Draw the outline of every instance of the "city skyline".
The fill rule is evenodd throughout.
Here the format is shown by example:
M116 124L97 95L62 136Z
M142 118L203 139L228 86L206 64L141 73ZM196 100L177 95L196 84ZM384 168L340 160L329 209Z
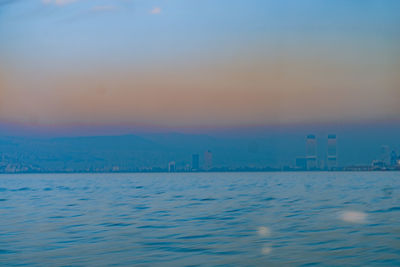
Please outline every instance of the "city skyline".
M37 172L170 172L247 171L317 171L398 170L400 166L400 147L397 139L386 144L370 143L368 148L364 143L358 143L347 136L340 137L337 144L337 135L332 133L324 134L306 134L295 139L286 135L282 137L267 136L263 139L245 138L223 138L214 136L182 134L154 134L137 136L133 135L54 138L46 138L0 137L0 173Z
M48 169L84 169L86 165L107 165L110 170L149 168L177 169L252 168L278 168L302 166L307 170L330 169L358 164L381 164L382 159L377 156L383 145L393 148L397 156L399 148L398 135L400 131L400 80L398 76L400 57L399 18L396 11L400 6L400 2L385 0L327 0L237 1L178 1L49 0L14 1L0 0L0 153L13 162L46 165ZM54 157L55 167L39 159ZM385 165L389 165L390 149L385 149ZM102 155L108 152L115 156Z

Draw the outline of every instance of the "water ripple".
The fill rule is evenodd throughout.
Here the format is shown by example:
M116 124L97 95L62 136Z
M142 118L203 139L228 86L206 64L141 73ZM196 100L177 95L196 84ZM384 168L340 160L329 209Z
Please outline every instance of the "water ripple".
M20 175L0 177L0 266L112 266L327 266L400 266L400 222L399 218L400 204L396 194L400 186L400 173L348 173L231 173L149 174L76 174Z

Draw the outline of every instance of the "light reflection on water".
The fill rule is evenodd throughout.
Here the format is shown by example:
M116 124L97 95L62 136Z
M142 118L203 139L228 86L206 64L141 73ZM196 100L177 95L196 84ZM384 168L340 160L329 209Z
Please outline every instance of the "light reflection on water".
M181 174L90 174L0 175L0 265L50 265L101 266L110 265L173 266L198 265L217 266L221 265L250 266L310 265L317 264L331 266L356 265L382 265L391 266L400 265L400 173L392 172L376 173L203 173Z

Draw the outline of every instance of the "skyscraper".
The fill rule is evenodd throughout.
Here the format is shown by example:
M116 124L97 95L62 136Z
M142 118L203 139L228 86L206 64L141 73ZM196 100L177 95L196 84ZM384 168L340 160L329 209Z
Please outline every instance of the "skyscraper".
M199 170L199 155L197 154L193 154L192 157L192 171L196 171Z
M315 135L310 134L310 135L307 136L306 147L306 156L307 166L307 170L313 170L317 169L317 148L316 139Z
M212 152L209 150L204 153L204 169L206 170L210 170L212 167Z
M175 172L176 170L176 165L174 161L170 162L169 161L168 167L168 171L171 172Z
M390 159L391 155L389 146L387 145L382 145L381 147L381 151L380 160L387 166L391 165L390 164Z
M337 142L336 135L334 134L330 134L329 136L328 134L327 153L327 169L329 170L333 170L337 168Z

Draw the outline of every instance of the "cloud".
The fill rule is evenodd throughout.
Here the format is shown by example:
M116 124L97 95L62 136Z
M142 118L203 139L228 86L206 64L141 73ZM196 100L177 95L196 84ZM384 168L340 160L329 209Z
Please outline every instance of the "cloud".
M54 4L60 6L72 3L78 1L76 0L42 0L42 3L45 4Z
M15 3L16 2L18 1L15 0L0 0L0 6L3 6Z
M107 11L115 10L116 8L116 6L110 5L105 5L101 6L94 6L92 9L92 11L96 12Z
M162 11L160 7L154 7L150 12L150 14L160 14L161 12Z

